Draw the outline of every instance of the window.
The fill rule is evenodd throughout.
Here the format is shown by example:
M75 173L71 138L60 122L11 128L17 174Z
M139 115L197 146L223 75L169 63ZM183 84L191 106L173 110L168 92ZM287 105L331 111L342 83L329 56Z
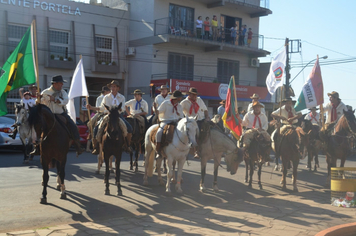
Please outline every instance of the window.
M189 80L193 80L194 76L194 57L193 55L189 55L173 53L169 53L168 60L168 74L169 78L176 79Z
M15 25L9 24L8 27L8 50L9 54L11 54L21 40L24 35L28 29L28 26Z
M97 36L95 37L96 47L96 55L98 62L109 63L111 63L113 60L113 38L107 37Z
M236 84L238 84L239 78L239 61L235 61L222 59L218 59L218 65L217 76L220 83L229 83L231 76L234 75L235 77Z
M194 9L192 8L175 5L174 4L170 4L169 11L169 27L173 26L176 30L181 28L185 30L189 30L192 32L194 29L194 21L195 23L194 16Z
M66 31L51 30L49 31L50 51L51 57L59 58L63 57L64 58L68 58L69 56L69 37L70 33Z

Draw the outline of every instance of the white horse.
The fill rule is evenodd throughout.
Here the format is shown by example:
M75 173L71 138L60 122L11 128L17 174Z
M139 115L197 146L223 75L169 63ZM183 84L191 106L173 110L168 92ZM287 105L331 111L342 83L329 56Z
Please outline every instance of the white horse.
M30 158L31 159L33 158L32 154L29 158L29 154L32 150L32 140L36 140L36 135L34 130L31 130L31 126L30 128L27 118L28 120L28 110L25 109L24 105L15 103L15 110L16 120L15 124L17 127L18 132L21 140L24 147L24 163L28 163Z
M199 128L195 119L184 118L179 121L175 130L174 129L173 141L167 146L162 149L162 156L167 158L167 164L168 168L167 177L166 192L169 193L171 192L170 185L172 176L174 175L173 170L173 161L176 161L178 164L178 168L176 188L177 193L182 193L181 184L183 166L186 160L186 158L192 145L197 147L196 136L199 132ZM153 165L155 158L155 152L156 148L155 144L151 142L150 137L153 129L157 128L158 124L155 124L148 129L145 136L145 164L144 185L148 185L148 177L151 177L153 173ZM165 184L164 183L161 176L161 168L158 168L158 180L161 185ZM156 161L158 161L158 166L161 167L162 157Z

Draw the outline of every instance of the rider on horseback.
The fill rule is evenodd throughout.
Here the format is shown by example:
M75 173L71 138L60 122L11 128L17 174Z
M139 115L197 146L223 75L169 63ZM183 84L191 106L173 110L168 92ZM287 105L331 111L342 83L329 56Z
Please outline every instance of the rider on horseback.
M315 111L319 110L315 107L313 107L309 109L311 112L309 114L305 115L304 119L306 120L310 120L312 124L320 126L321 122L320 121L320 114Z
M64 82L66 82L61 75L57 75L52 78L52 86L44 90L41 94L41 103L47 106L51 110L53 114L61 115L66 119L67 125L66 125L69 131L70 137L73 141L75 147L77 151L77 155L80 155L83 151L81 147L79 133L78 128L74 122L68 114L67 115L66 105L68 102L68 96L66 92L62 87ZM38 146L37 144L32 154L38 154Z
M89 104L87 104L87 109L99 111L103 112L107 114L108 112L105 107L105 105L109 107L110 108L113 106L119 106L120 103L125 104L125 97L121 94L118 92L121 88L119 82L115 80L113 80L110 84L106 85L111 89L111 93L110 93L105 96L104 97L100 107L93 107ZM99 154L99 144L101 140L104 130L105 127L109 120L108 119L108 115L106 115L101 121L98 125L97 135L94 129L94 137L99 143L97 143L96 144L92 153L93 154ZM132 128L130 124L126 121L122 115L123 111L124 112L121 108L121 118L119 122L124 122L127 130L122 130L125 138L126 140L126 151L129 151L132 133Z
M171 96L172 95L168 94L168 89L167 85L160 85L162 86L158 89L161 93L155 97L154 103L154 107L157 109L164 101L169 101Z
M250 98L252 99L252 101L248 106L247 111L248 112L246 113L251 112L255 109L253 109L253 104L258 101L259 101L260 98L258 94L254 93ZM261 113L266 114L265 111L265 107L263 103L260 103L261 107L262 105L261 109Z
M200 132L198 143L198 149L200 149L200 146L202 142L205 138L208 131L206 126L203 127L204 121L208 121L209 122L210 120L207 108L204 102L198 95L197 89L193 87L192 86L189 90L188 95L181 103L183 110L184 115L187 117L191 118L195 118L196 115L197 117L197 121L199 128ZM195 154L194 158L200 159L198 152L200 151L196 151Z
M183 114L183 110L181 105L180 102L182 99L183 95L179 90L175 90L169 100L164 101L158 108L157 110L157 114L159 118L160 124L159 123L159 128L156 134L156 146L157 158L161 158L162 157L161 152L162 149L161 144L162 136L164 129L164 127L168 124L173 123L177 123L180 119L184 117Z
M139 120L140 126L144 126L141 130L144 134L145 132L145 131L148 127L148 122L146 116L148 113L148 104L142 97L143 94L140 89L136 89L133 94L134 94L134 99L129 100L125 103L126 113L135 118Z

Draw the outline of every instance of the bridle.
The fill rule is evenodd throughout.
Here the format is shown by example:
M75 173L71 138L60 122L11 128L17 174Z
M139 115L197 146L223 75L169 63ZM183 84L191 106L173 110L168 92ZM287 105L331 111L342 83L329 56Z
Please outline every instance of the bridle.
M344 116L346 120L346 124L347 124L349 130L348 130L351 135L349 136L344 136L336 134L335 129L334 127L334 134L332 135L336 136L349 139L354 138L356 138L356 134L352 129L346 116L344 115L342 116ZM337 122L338 123L340 120Z
M56 122L56 118L54 113L51 113L53 118L53 124L52 126L45 136L45 137L40 139L39 142L41 143L45 141L48 137L48 136L53 130L55 126ZM43 122L43 116L39 114L41 117L41 133L44 133L43 124L42 126Z
M188 142L187 143L183 142L179 135L178 130L177 132L177 128L175 128L175 131L178 138L181 143L185 146L190 146L187 148L190 149L191 143L192 145L189 135L189 130L188 123L192 123L194 121L192 121L187 118L185 119L187 120L184 124L186 128L186 132L185 133L188 138ZM177 147L172 143L173 146L178 150L183 151L188 150L186 149L182 150Z

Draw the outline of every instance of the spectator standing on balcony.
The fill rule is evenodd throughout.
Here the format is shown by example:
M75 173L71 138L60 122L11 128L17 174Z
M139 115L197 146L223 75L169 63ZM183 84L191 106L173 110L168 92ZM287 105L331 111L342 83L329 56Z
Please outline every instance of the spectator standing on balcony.
M248 35L247 44L249 48L250 46L250 45L252 41L252 34L253 36L252 30L253 29L249 28Z
M246 40L246 34L247 30L246 25L243 25L242 28L242 37L243 35L242 40L242 45L246 45L245 38Z
M203 23L202 18L200 15L196 21L196 30L197 38L201 39L202 37L202 25Z
M230 28L231 34L231 42L234 46L235 45L237 34L237 28L236 27L232 27Z
M213 41L216 41L217 40L218 32L218 23L217 18L214 14L212 21L211 19L212 30L213 36Z
M204 28L205 36L204 34L205 39L209 39L210 27L209 17L206 17L206 20L204 22Z

